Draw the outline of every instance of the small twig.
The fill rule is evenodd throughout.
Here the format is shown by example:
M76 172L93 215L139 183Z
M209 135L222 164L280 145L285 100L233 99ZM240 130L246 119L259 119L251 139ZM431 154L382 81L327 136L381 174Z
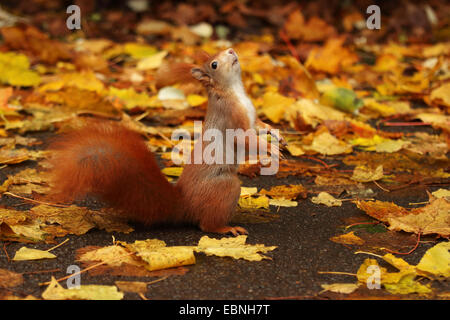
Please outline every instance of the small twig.
M318 271L319 274L331 274L344 275L357 276L357 274L345 272L331 271Z
M287 36L283 30L280 30L279 33L280 36L283 41L284 41L288 48L291 54L296 60L300 62L300 59L296 49L295 48L292 44Z
M407 205L416 205L427 204L430 202L428 201L424 201L424 202L410 203Z
M369 252L361 251L357 251L353 254L366 254L378 257L378 258L383 259L383 257L379 255Z
M11 261L7 251L6 249L6 245L10 244L6 242L3 244L3 249L7 258L8 262L9 262Z
M150 300L148 299L147 299L143 293L139 292L138 294L142 300Z
M399 252L394 251L386 248L382 248L385 250L391 253L403 255L407 255L411 253L416 250L418 246L420 241L421 233L419 232L417 237L417 241L414 247L409 251L405 253Z
M382 190L386 192L390 192L390 190L383 187L376 181L374 179L373 183L374 181L374 184Z
M385 125L383 126L427 126L431 125L431 123L419 122L387 122L383 124Z
M133 252L131 252L131 253L117 257L117 258L106 261L100 262L96 264L90 266L80 271L61 278L56 280L58 282L62 281L67 279L85 272L104 264L108 263L109 262L115 261L131 255L135 253ZM40 287L41 286L50 284L50 281L42 283L39 283Z
M69 241L69 238L68 238L59 244L45 251L50 252L52 250L53 250L60 246L64 244L68 241Z
M140 115L135 117L134 119L135 121L139 121L146 117L149 113L149 111L147 111L145 112Z
M32 271L26 272L21 273L23 274L38 274L43 273L58 272L62 270L60 268L56 268L57 269L44 270Z
M379 224L381 222L377 221L372 221L374 222L362 222L354 223L345 227L345 231L346 230L354 226L361 225L375 224Z
M302 157L315 161L320 163L327 169L328 169L331 167L323 161L314 157L308 156L302 156Z
M70 207L69 205L65 205L50 203L36 200L20 196L13 193L6 191L8 192L4 192L3 195L7 195L24 200L29 202L41 204L53 206L58 207Z
M166 276L162 277L158 279L148 282L145 283L148 285L150 285L164 280L168 278L170 276Z

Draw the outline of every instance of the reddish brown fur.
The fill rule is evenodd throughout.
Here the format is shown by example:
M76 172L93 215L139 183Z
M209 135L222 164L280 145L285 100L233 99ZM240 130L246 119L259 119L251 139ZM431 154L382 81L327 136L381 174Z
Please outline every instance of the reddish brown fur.
M195 65L187 63L177 63L170 65L164 65L160 68L158 70L155 78L156 82L156 86L159 88L175 84L175 83L192 82L196 81L192 77L190 71Z
M103 200L129 218L148 224L173 220L172 216L179 212L179 205L175 200L179 198L179 191L168 182L161 172L152 154L148 149L144 141L137 133L117 124L109 123L96 123L79 130L71 132L61 137L51 145L53 170L51 171L54 199L68 201L81 198L89 193L99 196Z

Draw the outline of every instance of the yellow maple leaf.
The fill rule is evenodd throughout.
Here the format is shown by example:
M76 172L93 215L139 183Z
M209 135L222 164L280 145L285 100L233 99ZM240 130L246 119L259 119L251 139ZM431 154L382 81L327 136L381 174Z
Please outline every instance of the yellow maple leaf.
M198 244L195 248L195 252L202 252L208 255L214 255L222 257L231 257L235 259L243 259L251 261L260 261L263 259L270 259L270 258L259 253L265 253L273 250L277 248L276 246L267 247L262 244L250 245L245 243L247 238L247 235L238 235L240 236L229 238L215 239L204 236L200 239Z
M303 148L308 150L312 150L325 155L334 155L352 152L352 147L344 142L339 140L328 132L323 132L316 136L315 136L310 146L304 146Z
M359 237L355 235L353 231L348 233L330 238L330 240L337 243L355 245L361 245L365 243L365 241Z
M418 271L430 275L438 277L450 277L450 242L446 241L437 244L433 247L427 250L417 266Z
M118 290L116 286L96 285L81 285L81 286L68 289L63 288L56 280L53 276L51 282L42 294L42 298L46 300L120 300L123 298L124 294Z
M53 254L47 251L30 248L25 247L21 247L15 254L13 260L16 261L32 260L49 259L56 258L56 255Z
M66 73L58 75L58 79L47 83L39 87L38 90L40 92L53 91L57 91L64 87L75 87L81 89L93 91L100 93L104 92L104 85L102 81L98 79L93 71L82 71L80 72L74 72Z
M27 56L20 54L12 52L0 53L0 82L9 84L15 86L35 86L41 83L41 79L38 73L30 69L30 63Z

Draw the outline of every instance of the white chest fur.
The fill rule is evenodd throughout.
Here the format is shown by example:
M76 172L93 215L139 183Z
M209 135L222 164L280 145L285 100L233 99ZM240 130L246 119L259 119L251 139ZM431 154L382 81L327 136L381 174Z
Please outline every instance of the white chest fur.
M245 109L250 122L250 126L253 128L255 123L256 117L256 111L251 101L246 94L243 86L242 82L236 82L232 87L232 89L236 97L240 103Z

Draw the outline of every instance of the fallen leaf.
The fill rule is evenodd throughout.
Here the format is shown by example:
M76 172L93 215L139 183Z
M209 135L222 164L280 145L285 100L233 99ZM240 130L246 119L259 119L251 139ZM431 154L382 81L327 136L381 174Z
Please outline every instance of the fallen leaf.
M22 284L23 282L23 277L21 273L18 273L4 269L0 269L0 288L6 288L18 286Z
M376 181L382 179L384 175L383 174L383 167L384 166L380 165L374 169L368 168L364 166L358 166L354 168L353 174L351 178L352 180L360 182L365 182Z
M312 150L325 155L334 155L352 152L352 147L344 142L337 139L328 132L322 132L322 133L314 137L313 141L310 146L304 146L303 148L307 150Z
M362 245L366 242L364 240L354 234L354 232L353 231L348 233L330 238L330 240L337 243L353 245Z
M446 189L443 189L441 188L436 191L432 192L432 195L436 198L447 198L445 199L450 200L450 190Z
M290 200L287 199L280 198L276 199L269 199L269 205L280 207L295 207L299 204L297 203L299 202Z
M312 197L310 201L316 204L323 204L329 207L336 206L340 206L342 205L342 201L333 197L333 196L326 192L320 192L317 197Z
M126 248L131 251L136 253L136 255L146 262L145 268L150 271L170 268L187 265L195 264L195 258L192 247L178 246L166 247L164 243L156 240L135 241L133 244L125 244Z
M247 238L247 235L241 235L232 238L212 239L207 236L203 236L194 250L197 252L202 252L208 255L214 255L222 257L231 257L235 259L244 259L250 261L260 261L263 259L270 259L270 258L259 253L265 253L273 250L277 248L277 246L273 246L267 247L262 244L250 245L245 243Z
M448 108L450 108L450 83L446 83L441 86L433 90L430 95L430 99L435 103L441 104L447 107Z
M433 248L428 249L420 261L417 266L417 270L431 276L436 277L443 277L447 278L450 277L450 242L448 241L436 244Z
M263 189L259 192L259 194L264 195L266 195L274 199L281 199L294 200L298 198L298 197L305 198L306 198L307 194L307 191L305 187L301 185L282 185L278 186L275 186L270 188L269 190Z
M0 53L0 82L12 85L13 86L35 86L40 84L41 79L38 73L30 69L30 63L28 59L25 55L12 52L8 52L4 53Z
M321 284L321 286L324 290L322 292L328 291L343 294L349 294L355 291L359 286L359 284L355 283L336 283L332 284Z
M167 56L168 52L166 51L161 51L159 52L154 54L150 56L144 58L140 60L137 64L136 69L139 70L151 70L156 69L160 67L165 57Z
M324 92L320 100L322 104L334 107L343 111L351 113L356 113L363 105L363 101L356 96L355 92L349 89L345 88L336 87L331 89Z
M122 292L118 291L116 286L96 285L82 285L77 288L65 289L58 283L54 277L52 277L51 282L42 294L42 298L46 300L121 300L124 295Z
M435 198L431 196L429 204L423 207L409 210L389 202L375 201L356 201L357 207L366 212L366 214L389 224L389 229L396 231L402 230L402 231L426 234L437 234L443 237L448 237L450 234L450 203L444 198Z
M121 292L129 292L141 294L145 294L147 292L147 288L148 284L146 282L132 281L115 281L115 284Z
M21 247L15 254L13 261L37 260L44 259L52 259L57 257L53 254L47 251L30 248L25 247Z
M266 208L266 210L269 206L269 198L265 196L260 196L256 198L251 197L241 198L239 198L238 204L240 208L247 209L251 209Z

